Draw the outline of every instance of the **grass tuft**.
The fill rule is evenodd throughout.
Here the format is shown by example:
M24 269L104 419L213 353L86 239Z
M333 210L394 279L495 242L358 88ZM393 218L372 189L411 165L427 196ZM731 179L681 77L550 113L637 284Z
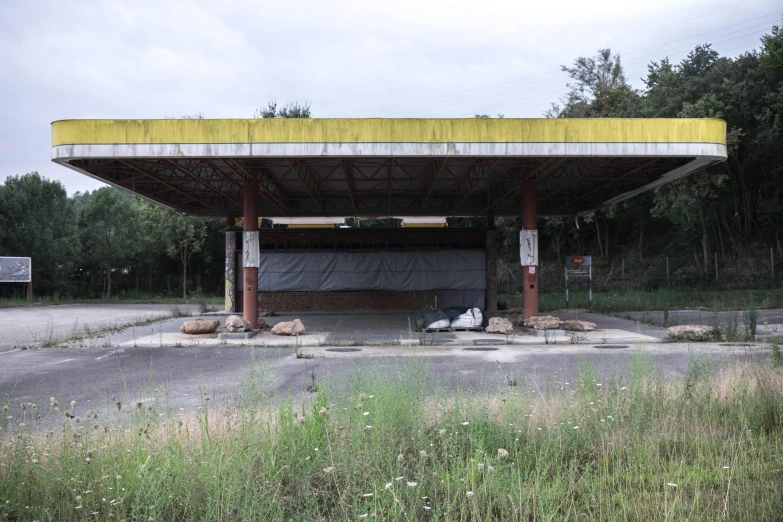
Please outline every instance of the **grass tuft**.
M264 393L269 371L251 370L240 404L221 409L205 393L200 408L191 414L159 410L165 399L147 402L131 397L122 400L131 407L108 406L91 412L72 402L69 419L57 410L57 399L39 407L8 405L0 438L0 503L8 520L352 520L365 517L388 520L659 520L776 519L783 510L779 486L783 464L783 370L743 364L717 369L697 359L684 381L656 376L650 355L636 353L627 380L602 382L595 366L585 363L570 380L555 374L545 389L501 386L495 394L440 387L422 361L403 357L394 371L382 373L362 364L353 379L318 383L316 392L304 402L281 401ZM58 418L56 430L45 419Z

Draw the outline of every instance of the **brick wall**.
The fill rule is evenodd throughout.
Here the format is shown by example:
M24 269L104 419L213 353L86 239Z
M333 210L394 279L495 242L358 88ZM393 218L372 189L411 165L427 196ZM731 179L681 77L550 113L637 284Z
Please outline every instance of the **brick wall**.
M364 311L387 310L422 310L435 308L435 290L428 291L346 291L324 292L262 292L259 297L259 307L281 312L296 311Z

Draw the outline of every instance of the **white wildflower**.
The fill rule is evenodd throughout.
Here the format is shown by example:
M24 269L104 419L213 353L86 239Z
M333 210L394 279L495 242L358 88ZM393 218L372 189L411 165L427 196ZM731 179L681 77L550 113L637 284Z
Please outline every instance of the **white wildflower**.
M669 482L668 484L667 482L667 486L672 487L677 487L677 484Z
M505 460L509 455L508 451L502 448L499 448L497 452L497 458L500 462L501 461Z
M407 482L407 484L409 487L413 487L417 486L417 482L409 482L411 481Z
M474 496L474 492L472 491L465 492L468 499L472 498Z

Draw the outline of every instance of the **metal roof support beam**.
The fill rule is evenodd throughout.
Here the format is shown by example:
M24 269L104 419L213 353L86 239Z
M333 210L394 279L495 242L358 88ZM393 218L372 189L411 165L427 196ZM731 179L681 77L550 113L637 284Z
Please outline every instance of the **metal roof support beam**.
M185 192L162 181L160 183L172 190L182 195L188 200L190 200L217 212L223 212L216 208L201 201L188 194ZM127 162L123 160L117 160L122 164L142 174L146 175L152 179L156 179L149 174L139 169L131 163Z
M203 179L189 171L181 167L172 160L168 160L168 164L174 167L178 171L190 178L196 183L209 189L214 193L220 196L226 200L230 201L236 205L241 209L243 208L243 204L221 190L214 187L209 183ZM201 165L202 169L203 165Z
M446 158L435 162L432 166L430 176L425 183L424 191L425 193L421 203L421 211L425 208L426 204L430 197L435 183L437 181L447 162Z
M391 199L393 182L395 171L395 159L391 157L389 165L388 183L387 190L387 196L386 215L388 216L390 212Z
M574 203L578 201L586 199L589 196L617 182L622 180L631 175L639 171L646 169L654 164L659 161L659 158L656 158L651 161L645 163L636 168L629 171L613 180L606 183L572 200Z
M593 173L595 171L607 165L613 161L612 159L608 159L591 169L586 172L581 174L577 178L568 181L572 183L579 181ZM541 201L543 202L555 195L563 191L565 187L561 187L561 188L553 191L547 194Z
M483 182L501 159L497 158L489 165L487 165L487 160L481 160L473 165L468 171L466 176L459 182L458 188L461 189L462 194L458 194L459 202L452 208L455 213L461 205L469 196L473 192L480 187L482 180ZM479 174L475 174L478 169Z
M351 164L345 159L340 160L340 165L343 172L344 180L347 186L350 197L351 203L353 208L354 216L358 216L357 204L355 190L355 184L351 172Z
M321 193L320 188L317 183L313 179L312 173L306 164L300 160L292 160L286 157L286 161L291 169L296 175L315 204L318 209L323 210L323 203L320 197Z
M557 169L569 160L569 158L565 158L559 159L553 158L528 173L523 180L519 181L518 186L494 201L490 204L488 210L492 209L507 201L519 196L523 190L523 181L526 179L533 179L539 175L545 175Z
M231 162L235 164L233 168L226 159L222 159L222 163L233 172L241 177L246 181L250 181L256 178L248 172L240 163L235 160ZM265 190L261 191L260 195L269 202L279 211L284 214L288 213L287 207L273 194L271 193L265 188ZM238 170L241 174L237 174Z

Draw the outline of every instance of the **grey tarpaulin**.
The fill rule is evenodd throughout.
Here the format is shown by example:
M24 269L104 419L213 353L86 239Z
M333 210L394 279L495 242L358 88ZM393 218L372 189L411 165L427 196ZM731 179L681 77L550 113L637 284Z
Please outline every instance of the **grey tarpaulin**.
M469 308L478 308L484 311L485 305L485 295L486 291L483 289L440 289L436 291L437 305L440 308L462 306Z
M260 253L258 291L335 291L358 290L394 290L401 291L424 290L452 290L463 289L484 290L486 286L486 259L484 250L452 250L448 251L396 252L288 252Z

